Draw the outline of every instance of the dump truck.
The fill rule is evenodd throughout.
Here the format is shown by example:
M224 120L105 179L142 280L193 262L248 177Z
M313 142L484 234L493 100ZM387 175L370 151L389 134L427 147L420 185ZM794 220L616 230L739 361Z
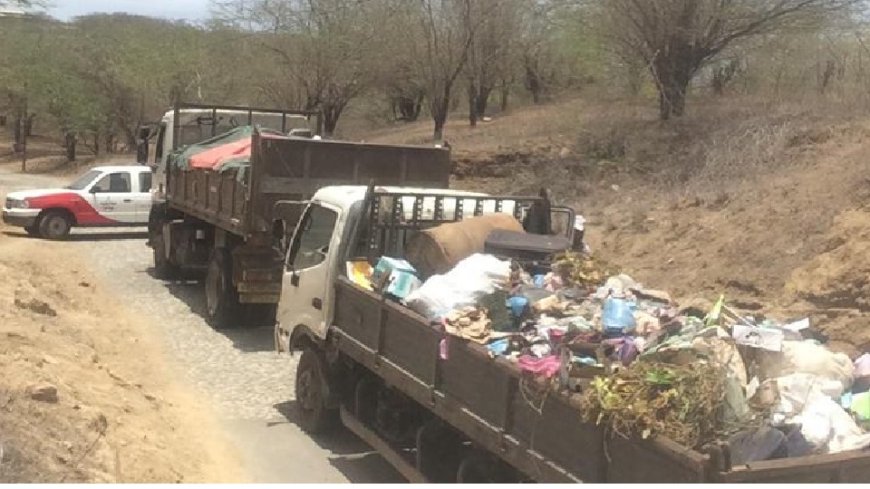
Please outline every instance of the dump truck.
M307 199L321 186L374 181L381 184L407 184L438 188L447 186L450 172L449 150L437 147L393 146L321 140L297 133L288 135L281 129L241 125L193 145L179 148L170 158L155 166L153 186L156 190L149 219L149 246L153 247L154 273L162 279L189 274L204 274L208 320L217 328L233 326L244 318L271 323L281 293L283 248L288 230L279 227L283 222L297 222L299 208L292 206L276 206L276 202ZM207 151L217 151L218 166L199 167L188 163L198 154L208 157ZM279 122L308 116L287 111L273 113L273 119Z
M484 346L443 332L424 317L390 297L357 281L349 264L363 260L374 266L379 257L402 258L411 238L422 230L492 212L506 212L524 223L533 208L560 211L538 197L490 196L446 190L352 186L332 186L319 189L307 203L291 203L306 208L295 228L283 267L283 285L275 333L278 350L300 352L295 378L297 423L312 435L343 425L368 443L411 482L857 482L870 480L870 452L859 451L733 464L727 444L714 444L697 451L660 435L647 439L614 436L598 425L584 421L579 395L549 387L550 383L525 375L505 357L492 357ZM513 256L522 255L521 241ZM570 243L570 225L564 241Z

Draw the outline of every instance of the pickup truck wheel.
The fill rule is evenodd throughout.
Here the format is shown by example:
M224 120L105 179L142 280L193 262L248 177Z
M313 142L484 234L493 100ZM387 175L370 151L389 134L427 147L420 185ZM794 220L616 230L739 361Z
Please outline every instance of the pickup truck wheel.
M232 283L232 276L231 259L228 251L223 248L216 248L212 252L207 271L205 282L206 301L208 318L211 325L216 329L224 329L236 325L239 319L241 307L237 293Z
M54 211L50 211L39 219L39 232L41 236L48 239L59 240L66 238L69 234L72 224L69 217L62 212Z
M312 349L306 348L303 352L297 367L295 386L296 403L298 407L298 422L301 428L310 434L324 433L338 425L338 410L327 408L326 397L328 390L328 381L325 363L322 358Z
M165 246L163 234L155 234L152 238L153 248L154 273L157 278L166 280L176 278L178 275L179 269L166 258L165 253Z

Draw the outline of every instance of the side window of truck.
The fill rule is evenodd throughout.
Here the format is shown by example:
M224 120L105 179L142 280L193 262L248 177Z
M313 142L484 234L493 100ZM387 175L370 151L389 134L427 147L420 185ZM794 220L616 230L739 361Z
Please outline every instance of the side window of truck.
M293 270L301 270L313 267L325 261L327 256L329 246L337 219L337 213L327 208L312 204L307 211L301 223L299 239L295 240L288 263Z
M98 193L127 193L131 191L130 180L130 176L129 172L117 172L106 175L94 185L94 191Z
M139 175L139 193L146 193L150 191L152 183L152 174L149 172L140 172Z

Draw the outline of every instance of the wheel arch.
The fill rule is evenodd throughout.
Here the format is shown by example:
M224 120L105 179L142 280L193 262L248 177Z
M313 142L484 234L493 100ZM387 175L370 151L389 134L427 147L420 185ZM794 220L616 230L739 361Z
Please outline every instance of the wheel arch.
M37 222L41 219L46 215L52 213L56 213L63 214L69 221L72 227L78 225L78 222L74 213L70 209L63 207L48 207L41 210L37 216Z
M306 324L299 324L291 328L288 344L290 353L292 354L297 351L300 351L307 347L311 347L317 350L322 350L322 340L320 340Z

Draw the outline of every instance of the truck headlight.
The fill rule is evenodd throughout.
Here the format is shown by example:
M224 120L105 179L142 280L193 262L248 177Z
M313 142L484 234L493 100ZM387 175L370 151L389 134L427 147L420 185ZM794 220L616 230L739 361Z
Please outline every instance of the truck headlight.
M25 209L29 208L29 202L25 199L16 199L6 198L6 207L9 209Z

